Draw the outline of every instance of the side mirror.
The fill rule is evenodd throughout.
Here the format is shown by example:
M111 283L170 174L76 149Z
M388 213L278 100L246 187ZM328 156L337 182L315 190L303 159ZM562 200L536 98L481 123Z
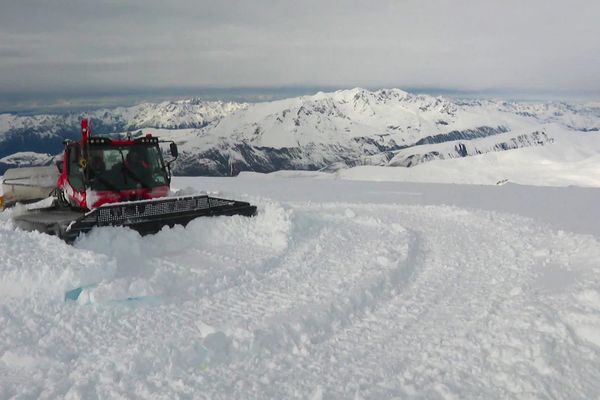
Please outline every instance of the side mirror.
M178 149L176 143L174 143L174 142L170 144L170 152L173 157L176 158L178 157Z
M62 173L63 169L63 161L61 160L57 160L55 164L59 172Z

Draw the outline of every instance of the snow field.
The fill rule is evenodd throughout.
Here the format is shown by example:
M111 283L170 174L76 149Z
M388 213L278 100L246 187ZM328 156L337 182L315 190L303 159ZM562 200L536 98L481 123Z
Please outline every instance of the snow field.
M600 392L600 245L596 237L547 228L540 221L511 214L441 205L376 204L359 200L351 181L345 191L338 186L340 201L273 200L264 195L246 198L261 207L256 218L232 217L205 218L143 238L128 229L99 228L70 246L52 237L16 230L10 221L10 211L0 213L0 398L214 398L358 398L595 398ZM65 300L66 291L83 288L76 300ZM271 191L257 178L251 185ZM298 181L297 186L310 185L310 181Z
M60 242L53 237L35 232L28 232L16 231L10 220L10 214L19 210L14 209L5 211L1 214L0 225L1 260L0 291L2 298L30 298L35 297L63 299L65 291L77 286L88 285L99 281L105 276L115 270L115 263L109 258L87 251L80 251Z

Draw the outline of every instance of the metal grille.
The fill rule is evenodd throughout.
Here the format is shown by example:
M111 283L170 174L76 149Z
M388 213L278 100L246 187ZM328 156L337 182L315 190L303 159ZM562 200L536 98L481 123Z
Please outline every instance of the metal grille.
M87 232L97 226L127 226L139 232L143 235L157 232L164 226L185 225L190 221L201 216L230 215L239 215L252 216L256 214L256 207L244 202L210 197L203 194L203 196L195 196L138 201L108 205L90 211L80 218L70 223L68 227L61 233L61 237L68 241L73 241L79 234Z
M189 212L208 209L213 207L228 206L234 204L234 202L216 198L210 198L206 196L199 197L183 198L143 202L134 202L130 204L124 204L113 206L108 206L97 209L96 218L99 225L104 225L118 223L122 223L126 221L134 221L159 216Z

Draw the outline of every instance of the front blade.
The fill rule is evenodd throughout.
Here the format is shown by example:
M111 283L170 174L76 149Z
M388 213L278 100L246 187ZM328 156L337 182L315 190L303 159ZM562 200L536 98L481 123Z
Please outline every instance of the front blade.
M93 227L112 226L125 226L135 230L144 235L158 232L164 226L185 225L195 218L203 216L233 215L254 216L256 212L256 206L250 205L249 203L200 195L201 196L191 196L137 201L104 205L87 213L69 225L69 226L61 236L68 242L73 241L79 234L89 232Z

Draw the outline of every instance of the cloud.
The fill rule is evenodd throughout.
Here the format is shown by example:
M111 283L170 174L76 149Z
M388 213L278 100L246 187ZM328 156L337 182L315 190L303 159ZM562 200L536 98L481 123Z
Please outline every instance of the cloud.
M478 91L487 89L578 93L600 93L600 2L585 0L560 1L556 0L502 1L459 0L335 1L159 1L22 0L3 4L0 19L0 94L49 92L143 90L189 87L365 86L434 87Z

